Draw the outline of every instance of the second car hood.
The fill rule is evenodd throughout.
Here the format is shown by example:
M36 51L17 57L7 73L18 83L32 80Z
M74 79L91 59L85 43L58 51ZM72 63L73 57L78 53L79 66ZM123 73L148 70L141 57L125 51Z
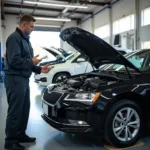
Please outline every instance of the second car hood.
M62 53L57 50L53 48L49 48L43 47L43 49L47 51L53 55L53 56L57 57L58 56L64 59L65 58Z
M89 60L94 67L99 68L100 65L105 64L111 63L120 64L127 66L134 69L139 72L140 72L138 68L137 68L131 63L122 55L120 53L107 43L98 37L86 31L76 27L71 27L73 28L68 28L63 30L60 35L60 38L65 41L71 45L77 50L88 57L89 59Z

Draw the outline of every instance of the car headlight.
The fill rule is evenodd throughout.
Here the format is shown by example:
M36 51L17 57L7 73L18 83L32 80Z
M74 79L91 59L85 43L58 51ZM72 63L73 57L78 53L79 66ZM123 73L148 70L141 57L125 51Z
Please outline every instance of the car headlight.
M67 95L64 99L66 101L73 101L82 103L87 104L91 104L95 102L99 97L100 96L100 92L96 92L98 93L71 93Z

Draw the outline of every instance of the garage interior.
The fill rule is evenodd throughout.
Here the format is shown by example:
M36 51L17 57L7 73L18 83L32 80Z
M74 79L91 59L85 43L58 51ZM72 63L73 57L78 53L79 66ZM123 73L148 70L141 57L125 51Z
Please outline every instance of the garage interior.
M0 97L0 136L1 134L0 143L0 150L4 149L5 130L7 107L6 93L3 81L2 58L6 53L6 41L8 37L15 29L19 24L19 19L22 14L30 14L35 17L36 21L34 30L37 31L59 33L65 29L71 27L78 27L96 35L117 49L122 50L128 53L137 50L150 48L150 0L31 0L1 0L1 5L0 10L1 14L0 25L1 23L0 34ZM43 91L46 87L41 86L34 82L34 75L32 75L30 81L31 104L30 115L27 132L31 136L35 136L37 139L35 144L24 144L27 150L47 150L52 149L61 150L65 149L78 150L78 149L85 150L101 150L105 149L105 142L99 137L74 134L64 133L55 129L42 120L41 116L43 112L41 104ZM139 140L145 144L143 146L133 147L129 148L132 150L136 149L145 150L150 150L150 132L147 136ZM75 52L75 49L60 39L59 44L61 48L67 51ZM49 39L49 46L52 46L51 39ZM36 37L40 39L44 41L44 37ZM73 7L67 7L69 6L75 6Z

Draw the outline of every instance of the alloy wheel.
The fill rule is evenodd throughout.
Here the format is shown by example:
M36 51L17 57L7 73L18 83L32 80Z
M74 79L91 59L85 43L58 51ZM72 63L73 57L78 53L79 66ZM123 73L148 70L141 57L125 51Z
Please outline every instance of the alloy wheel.
M56 77L56 82L62 81L61 80L66 78L68 76L64 75L60 75L60 77L59 75L57 79Z
M113 120L113 125L112 123L113 129L114 134L118 140L125 142L132 140L137 134L139 132L140 126L140 118L136 110L132 108L128 107L124 108L118 111L115 116Z

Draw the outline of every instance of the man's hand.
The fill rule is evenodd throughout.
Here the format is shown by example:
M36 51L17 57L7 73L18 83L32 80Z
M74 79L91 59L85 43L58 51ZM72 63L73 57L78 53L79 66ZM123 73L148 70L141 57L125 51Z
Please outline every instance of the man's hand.
M32 60L33 64L36 65L43 60L41 59L36 58L40 55L37 55L33 57Z
M42 69L41 68L41 73L48 73L53 67L54 69L54 66L50 66L48 63L47 65L45 65L41 67Z

